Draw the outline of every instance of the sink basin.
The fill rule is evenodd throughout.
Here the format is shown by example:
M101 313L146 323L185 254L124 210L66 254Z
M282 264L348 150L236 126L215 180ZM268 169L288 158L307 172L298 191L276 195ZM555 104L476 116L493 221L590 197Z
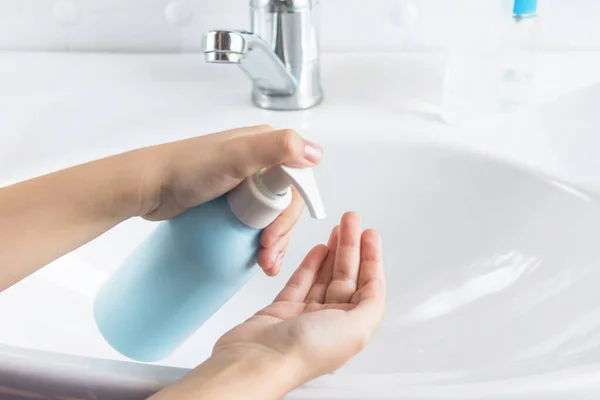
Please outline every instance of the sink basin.
M323 242L344 211L357 210L363 217L365 227L374 227L382 234L388 284L388 313L368 348L343 368L290 394L290 398L499 399L525 399L573 398L578 395L600 396L600 298L597 288L600 277L600 203L590 195L548 177L470 153L435 146L386 141L326 144L326 159L316 172L329 218L321 223L303 217L296 231L281 275L274 279L258 274L173 355L156 366L129 362L104 343L92 320L93 294L110 273L155 226L151 221L131 220L45 268L0 295L0 365L13 365L1 374L17 373L32 386L41 385L34 375L50 375L55 386L90 399L89 388L125 387L143 394L178 377L208 357L213 344L220 335L271 301L312 245Z

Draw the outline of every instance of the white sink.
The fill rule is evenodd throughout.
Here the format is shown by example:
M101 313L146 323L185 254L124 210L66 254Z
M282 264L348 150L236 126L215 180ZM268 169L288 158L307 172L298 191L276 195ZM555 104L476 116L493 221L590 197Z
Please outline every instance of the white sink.
M600 278L600 204L594 197L546 177L482 157L441 147L384 141L326 144L326 158L317 173L329 217L323 223L304 218L297 229L282 274L274 280L259 274L172 356L159 365L191 368L208 356L215 339L271 300L310 247L323 240L345 210L354 210L363 215L365 226L377 228L383 237L388 285L388 312L382 326L367 349L344 368L291 394L289 398L500 399L554 399L588 395L600 398L600 296L597 289ZM186 371L101 361L94 358L125 360L106 345L95 328L91 312L94 293L102 281L153 228L153 223L133 219L51 265L0 295L0 353L17 371L51 375L63 387L85 383L89 388L137 386L143 391L176 378ZM29 350L56 352L43 355ZM131 376L113 371L130 371Z
M1 54L0 73L4 78L0 98L0 185L127 149L240 126L268 123L276 127L291 127L326 147L326 159L317 172L329 216L323 223L304 218L298 227L281 276L271 280L259 274L171 357L155 366L128 362L103 342L92 320L93 294L106 277L155 226L143 220L131 220L46 268L0 295L0 396L7 387L52 398L117 399L139 398L174 380L207 357L216 338L270 301L311 246L325 239L344 210L360 211L367 226L377 228L383 235L389 291L388 315L368 348L345 367L290 394L291 399L392 399L563 400L600 398L600 295L596 295L600 274L600 205L594 197L545 176L481 156L450 149L449 145L468 148L523 163L580 185L600 187L597 131L598 69L600 58L593 55L545 55L539 66L540 98L558 100L541 108L540 121L485 120L455 130L435 122L429 107L439 89L443 60L425 55L323 55L325 101L320 106L303 112L279 113L258 110L250 105L248 80L237 70L206 65L201 55Z

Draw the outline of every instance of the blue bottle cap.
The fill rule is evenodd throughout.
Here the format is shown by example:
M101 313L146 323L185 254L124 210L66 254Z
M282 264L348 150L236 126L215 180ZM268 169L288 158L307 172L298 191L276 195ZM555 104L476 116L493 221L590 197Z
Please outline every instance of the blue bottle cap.
M526 16L535 14L537 11L537 6L538 0L514 0L513 13L516 16Z

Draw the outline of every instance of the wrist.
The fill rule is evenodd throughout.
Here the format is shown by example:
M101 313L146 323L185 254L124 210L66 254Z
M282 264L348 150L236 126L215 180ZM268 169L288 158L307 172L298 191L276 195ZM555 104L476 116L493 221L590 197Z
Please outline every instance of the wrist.
M224 383L231 384L232 377L239 384L240 389L252 388L253 396L250 398L273 399L279 399L298 386L304 383L301 365L293 354L285 354L261 347L255 348L244 346L238 349L234 348L223 349L212 356L208 361L210 365L217 367L221 366L222 370L221 378ZM243 393L248 393L245 389Z
M115 184L114 196L115 202L124 219L141 216L146 214L158 206L160 199L162 181L160 175L160 168L154 155L154 148L148 147L119 154L113 157L110 163L112 170L113 181Z
M235 399L259 398L265 400L278 399L305 382L300 363L293 355L288 355L261 348L249 348L245 347L237 349L233 348L218 351L179 382L157 394L156 400L220 398Z

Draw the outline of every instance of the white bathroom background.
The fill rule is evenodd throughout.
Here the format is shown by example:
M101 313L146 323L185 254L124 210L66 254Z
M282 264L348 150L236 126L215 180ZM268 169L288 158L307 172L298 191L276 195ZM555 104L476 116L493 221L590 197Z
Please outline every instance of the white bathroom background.
M221 28L248 28L248 0L0 0L0 50L102 51L193 52L200 50L202 34L208 29ZM444 49L452 22L459 17L478 18L471 5L485 1L500 2L509 0L321 0L321 37L323 52L359 52L436 51ZM542 16L540 47L546 50L587 50L600 49L600 0L539 0L539 10Z

